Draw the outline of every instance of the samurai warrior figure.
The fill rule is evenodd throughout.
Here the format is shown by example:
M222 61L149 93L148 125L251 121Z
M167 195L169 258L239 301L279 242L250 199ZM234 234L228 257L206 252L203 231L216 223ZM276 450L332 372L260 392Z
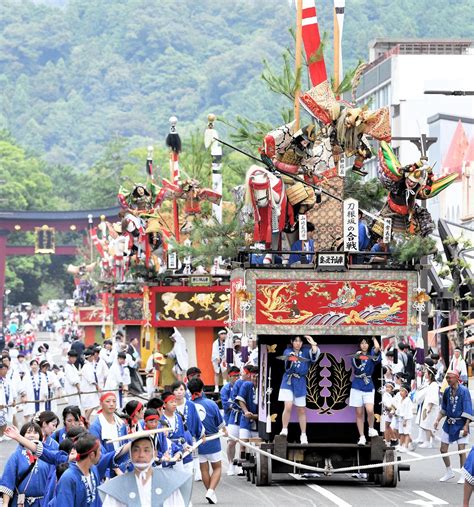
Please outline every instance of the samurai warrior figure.
M261 153L262 161L270 168L274 167L284 172L299 176L309 183L313 184L318 183L320 175L327 175L327 169L335 169L334 161L330 149L324 149L325 142L329 148L328 139L317 135L315 124L310 124L295 132L295 121L278 128L266 135ZM283 175L282 180L285 185L287 199L290 205L287 209L288 216L285 226L286 231L292 232L296 227L296 215L307 213L320 199L320 195L315 195L313 188L295 180L288 176Z
M382 184L389 192L387 200L380 213L381 218L392 218L392 231L411 234L416 234L425 237L433 232L435 225L429 212L417 203L417 199L425 200L434 197L451 184L457 178L457 174L451 173L437 179L434 178L432 169L427 163L427 159L423 158L416 162L402 167L390 146L382 140L378 156L378 175ZM381 237L380 221L376 222L372 227L372 232Z
M327 80L325 80L312 88L300 97L300 101L303 106L317 121L323 125L320 135L322 138L326 137L326 142L321 144L321 148L325 150L329 149L336 161L343 154L347 157L356 157L352 170L363 177L367 174L362 168L364 161L372 157L372 153L367 135L379 141L391 141L391 134L389 108L385 107L370 112L366 107L353 107L350 103L337 100ZM329 160L329 153L324 158Z

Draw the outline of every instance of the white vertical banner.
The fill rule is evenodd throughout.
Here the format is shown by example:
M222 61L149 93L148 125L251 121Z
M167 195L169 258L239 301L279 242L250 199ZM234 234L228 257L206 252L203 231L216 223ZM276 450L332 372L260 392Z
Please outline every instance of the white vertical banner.
M210 153L212 158L212 189L219 194L222 195L222 147L218 140L218 134L214 127L214 121L216 120L216 116L212 114L208 114L208 125L204 137L204 142L206 149L210 149ZM212 204L212 214L219 223L222 223L222 205L220 200L219 204Z
M390 218L386 218L384 219L383 238L383 243L387 243L386 244L390 243L391 239L392 229L392 219Z
M307 219L306 215L301 214L298 216L299 232L299 240L303 241L307 240Z
M348 252L353 251L358 251L358 203L357 199L349 198L344 200L343 208L344 212L344 251Z
M342 155L337 165L338 172L338 176L341 177L345 177L346 173L346 159L344 155Z

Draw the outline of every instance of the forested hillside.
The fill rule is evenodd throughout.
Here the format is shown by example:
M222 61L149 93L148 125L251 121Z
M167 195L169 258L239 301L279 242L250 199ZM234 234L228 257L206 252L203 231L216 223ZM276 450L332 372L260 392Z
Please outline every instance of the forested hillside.
M172 114L179 116L182 132L189 132L192 125L203 128L207 112L213 112L231 119L238 114L257 120L276 121L281 99L272 95L260 79L263 58L278 66L280 53L292 41L287 28L294 25L294 7L286 0L99 0L2 0L0 8L0 127L8 130L21 144L54 164L71 164L78 168L90 167L103 152L103 148L113 137L125 137L142 146L150 141L161 142L168 128L167 119ZM368 40L378 36L429 37L472 37L474 22L473 0L347 0L344 30L344 54L346 67L366 58ZM317 4L321 31L328 31L329 37L326 51L327 61L331 61L332 0L319 0Z

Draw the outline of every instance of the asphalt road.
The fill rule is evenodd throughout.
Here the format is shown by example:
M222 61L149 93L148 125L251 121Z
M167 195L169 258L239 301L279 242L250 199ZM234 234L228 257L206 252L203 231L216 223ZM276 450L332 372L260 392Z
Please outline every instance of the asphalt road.
M459 476L459 459L455 456L451 461L457 477L448 483L440 483L439 478L444 474L445 468L440 458L413 463L409 472L401 472L401 479L396 488L382 488L366 481L353 478L348 474L335 475L330 477L320 477L312 479L304 479L297 475L274 474L272 486L257 487L243 477L228 477L225 473L228 464L225 462L223 477L217 489L218 504L230 506L284 506L297 505L302 507L313 506L365 507L373 505L386 507L393 506L399 507L413 505L462 505L463 486L456 483ZM0 470L2 472L6 461L17 445L10 441L0 442ZM193 505L209 505L205 497L205 490L202 482L194 482ZM417 451L402 455L402 459L424 456L433 456L440 452L436 449L418 449ZM50 342L53 354L58 353L57 345ZM471 445L474 440L471 435ZM62 411L61 405L58 411ZM453 446L450 450L455 450Z

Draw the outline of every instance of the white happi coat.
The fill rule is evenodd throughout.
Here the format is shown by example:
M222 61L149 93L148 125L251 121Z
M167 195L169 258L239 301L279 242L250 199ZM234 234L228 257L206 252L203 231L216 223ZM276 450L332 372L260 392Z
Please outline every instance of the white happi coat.
M89 394L81 394L81 408L85 410L94 408L99 406L99 399L96 382L94 368L94 362L86 360L86 361L81 371L81 376L80 387L81 393L91 393Z
M47 399L48 395L47 377L43 373L39 372L34 376L31 371L26 373L21 384L21 392L26 394L26 401L43 400ZM23 406L23 415L26 416L34 415L36 412L36 403L25 403ZM44 402L40 403L38 412L45 411ZM35 399L35 387L39 388L39 396Z
M78 394L78 390L75 384L80 385L80 379L79 372L75 366L75 365L66 362L65 367L64 383L65 395L71 395L66 398L66 404L71 405L80 406L80 400Z

